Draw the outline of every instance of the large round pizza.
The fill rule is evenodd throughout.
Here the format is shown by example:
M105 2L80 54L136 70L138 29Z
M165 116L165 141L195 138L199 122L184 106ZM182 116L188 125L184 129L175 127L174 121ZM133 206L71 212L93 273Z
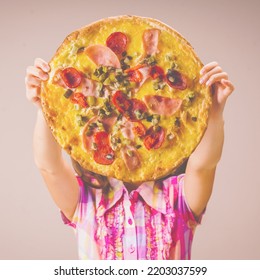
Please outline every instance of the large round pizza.
M49 80L43 83L41 100L44 114L56 140L82 167L93 172L128 182L137 182L153 180L163 177L177 169L184 160L188 158L200 141L207 126L208 113L211 102L211 96L209 88L199 84L199 74L202 64L189 43L178 33L168 26L157 20L133 16L119 16L98 21L80 29L67 36L50 62L51 69Z

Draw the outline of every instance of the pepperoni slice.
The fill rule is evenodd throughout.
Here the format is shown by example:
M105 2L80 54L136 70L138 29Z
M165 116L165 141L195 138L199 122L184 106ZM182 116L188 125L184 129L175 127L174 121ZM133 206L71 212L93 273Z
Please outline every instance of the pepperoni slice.
M185 77L179 72L176 70L168 70L168 72L166 76L166 80L169 86L176 89L183 90L187 88L187 81Z
M79 86L81 82L82 78L81 74L74 68L72 67L68 67L61 71L61 77L65 84L70 88L75 88Z
M124 95L121 91L117 91L112 97L112 102L119 112L123 114L127 119L134 122L140 120L143 113L147 112L147 108L144 102L140 100L134 98L132 99L128 99L125 94Z
M146 129L144 125L140 122L136 122L134 128L133 126L133 131L137 136L141 137L145 136L146 132Z
M86 97L82 94L84 93L77 92L76 93L72 93L74 94L70 97L70 101L71 99L72 103L77 104L84 108L87 108L88 106L88 102L87 104Z
M124 33L120 32L114 32L107 38L106 43L107 47L109 47L112 51L118 55L121 55L126 49L127 44L128 40L127 36Z
M143 79L143 77L142 73L138 70L130 70L132 71L128 71L128 76L129 80L136 83L140 83Z
M111 147L104 147L95 151L94 152L94 158L95 162L96 162L103 165L108 165L112 164L115 158L114 156L114 152Z
M150 71L150 75L152 79L163 78L164 78L164 70L159 66L155 65L151 67Z
M109 146L110 146L109 140L109 136L107 132L103 131L99 131L95 133L94 137L94 141L96 144L98 149L99 148L103 148Z
M147 108L144 102L138 99L133 98L133 99L129 100L131 101L131 107L129 111L124 114L128 120L135 122L140 121L142 118L143 113L146 113L148 109Z
M114 159L114 152L110 146L109 135L107 132L103 131L99 131L94 134L94 142L96 145L97 150L94 151L94 159L97 163L105 165L109 165L113 163Z
M165 132L163 128L159 126L155 128L154 125L147 130L145 140L144 138L144 143L145 147L149 150L152 149L156 149L160 148L165 138Z
M129 101L126 96L126 95L121 92L122 91L117 91L112 97L112 102L115 107L116 107L119 112L123 114L124 113L128 110L130 109L131 105L130 99Z

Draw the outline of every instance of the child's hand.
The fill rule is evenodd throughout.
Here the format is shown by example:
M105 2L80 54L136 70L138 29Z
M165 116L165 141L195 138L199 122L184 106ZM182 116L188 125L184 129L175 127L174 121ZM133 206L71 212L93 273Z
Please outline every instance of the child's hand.
M217 62L211 62L206 65L202 68L200 72L201 76L200 82L201 84L205 84L207 86L211 86L213 95L213 102L212 106L211 113L215 115L218 114L222 115L222 113L224 109L227 98L230 96L234 89L234 85L228 80L228 74L221 69Z
M46 62L40 58L36 58L34 64L34 66L28 66L26 70L25 84L26 86L26 95L28 100L32 102L39 107L41 107L40 96L41 87L41 83L42 81L46 81L49 77L48 72L50 71L50 67L47 62Z

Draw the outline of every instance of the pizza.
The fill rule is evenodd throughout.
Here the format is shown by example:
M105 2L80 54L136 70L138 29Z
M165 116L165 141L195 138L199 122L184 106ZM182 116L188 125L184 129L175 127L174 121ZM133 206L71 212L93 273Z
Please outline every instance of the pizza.
M48 81L43 82L41 96L43 112L56 140L83 168L102 175L112 177L128 182L139 182L153 180L163 177L173 172L189 157L200 141L206 129L209 109L211 104L211 94L209 88L199 83L199 72L203 65L188 42L176 31L158 20L134 16L120 16L101 20L84 27L68 35L56 52L50 62L51 70Z

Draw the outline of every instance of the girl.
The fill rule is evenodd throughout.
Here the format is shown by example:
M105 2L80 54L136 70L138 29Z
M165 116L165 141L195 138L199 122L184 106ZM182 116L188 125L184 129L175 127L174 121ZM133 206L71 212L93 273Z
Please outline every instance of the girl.
M213 100L207 129L200 143L189 158L187 163L185 175L173 176L160 180L135 184L126 183L113 178L109 178L84 170L77 162L73 161L74 168L78 174L76 178L73 170L62 157L61 149L54 139L44 119L40 103L40 87L41 81L47 80L50 67L44 60L37 58L34 65L27 68L26 81L27 98L38 107L38 111L34 135L34 150L35 162L56 204L60 210L64 223L73 227L77 235L79 255L80 259L191 259L191 246L195 228L200 222L212 191L216 167L221 157L224 135L223 111L227 100L234 88L227 75L216 62L212 62L202 67L200 82L212 88Z

